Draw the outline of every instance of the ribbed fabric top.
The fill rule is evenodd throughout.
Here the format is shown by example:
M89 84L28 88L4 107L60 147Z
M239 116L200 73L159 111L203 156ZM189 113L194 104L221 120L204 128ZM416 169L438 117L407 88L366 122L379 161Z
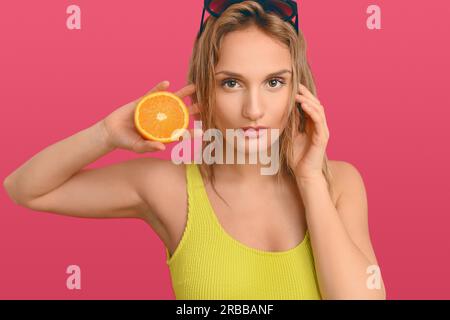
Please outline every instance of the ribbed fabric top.
M287 300L292 299L321 299L317 279L308 230L303 240L295 247L285 251L265 251L250 247L236 240L224 230L215 214L206 192L203 180L197 164L191 163L186 165L186 173L188 204L187 222L181 239L172 256L166 247L166 263L169 267L173 290L177 299L197 299L201 300L236 299L262 299L266 300L273 299Z

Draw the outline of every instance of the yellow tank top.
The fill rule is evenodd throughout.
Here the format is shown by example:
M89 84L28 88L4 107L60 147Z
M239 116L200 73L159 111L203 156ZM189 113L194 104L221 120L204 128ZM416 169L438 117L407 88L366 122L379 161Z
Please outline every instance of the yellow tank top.
M285 251L265 251L247 246L233 238L223 228L214 212L206 192L201 174L197 164L186 164L186 173L188 204L187 222L181 239L171 257L166 246L166 263L169 267L172 285L176 299L223 300L240 299L282 300L297 299L321 299L317 279L308 230L303 241L293 248Z

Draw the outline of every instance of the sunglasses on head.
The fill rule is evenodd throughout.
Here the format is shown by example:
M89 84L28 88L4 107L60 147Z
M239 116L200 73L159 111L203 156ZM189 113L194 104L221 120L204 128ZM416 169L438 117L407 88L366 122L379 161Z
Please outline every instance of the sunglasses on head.
M297 3L292 0L251 0L260 3L266 12L273 12L279 15L284 21L288 21L295 29L298 35L298 16ZM203 22L205 11L207 11L211 16L218 17L231 5L237 3L242 2L246 0L204 0L204 5L198 37L200 37L203 31ZM292 20L295 16L295 22L292 22Z

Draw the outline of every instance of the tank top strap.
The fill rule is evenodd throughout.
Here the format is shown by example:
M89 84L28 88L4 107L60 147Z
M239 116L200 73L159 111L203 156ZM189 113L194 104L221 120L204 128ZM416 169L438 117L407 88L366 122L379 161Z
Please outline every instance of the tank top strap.
M188 196L188 215L190 215L191 220L192 224L196 224L201 223L204 228L206 223L208 224L211 223L211 209L209 201L206 191L204 181L199 168L198 164L194 163L187 163L186 167L187 194ZM211 225L205 226L211 231Z
M204 187L204 183L201 174L200 169L197 165L196 163L186 163L186 179L188 187L188 191L198 192L200 189Z
M210 209L208 200L200 170L196 163L185 163L186 190L187 192L187 211L186 224L181 238L171 257L167 248L165 249L167 258L166 263L170 264L184 251L194 251L198 250L198 244L208 240L208 233L213 225L208 211Z

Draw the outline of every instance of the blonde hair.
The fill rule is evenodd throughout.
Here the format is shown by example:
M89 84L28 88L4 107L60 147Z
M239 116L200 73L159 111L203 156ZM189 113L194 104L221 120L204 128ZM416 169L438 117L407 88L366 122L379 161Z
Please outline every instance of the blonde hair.
M293 72L292 79L293 83L288 112L287 125L279 137L280 149L280 165L277 174L277 182L285 172L294 179L295 175L288 164L293 154L293 138L296 130L306 133L308 118L295 100L298 88L295 84L302 83L317 97L315 82L306 55L306 42L300 29L298 35L292 25L273 13L264 11L263 7L258 2L252 1L244 1L230 6L217 18L209 16L205 22L203 33L195 41L190 62L187 82L196 84L196 91L191 97L192 103L196 103L200 110L200 117L204 131L210 128L216 128L213 115L215 108L215 67L218 62L221 43L225 35L236 30L242 30L254 25L264 33L282 43L288 47L291 55ZM226 202L218 193L214 186L215 178L213 167L202 161L200 168L204 175L212 184L213 189L220 198ZM331 185L332 176L326 154L324 155L322 172L327 182L329 193L333 192ZM207 142L203 141L203 150Z

